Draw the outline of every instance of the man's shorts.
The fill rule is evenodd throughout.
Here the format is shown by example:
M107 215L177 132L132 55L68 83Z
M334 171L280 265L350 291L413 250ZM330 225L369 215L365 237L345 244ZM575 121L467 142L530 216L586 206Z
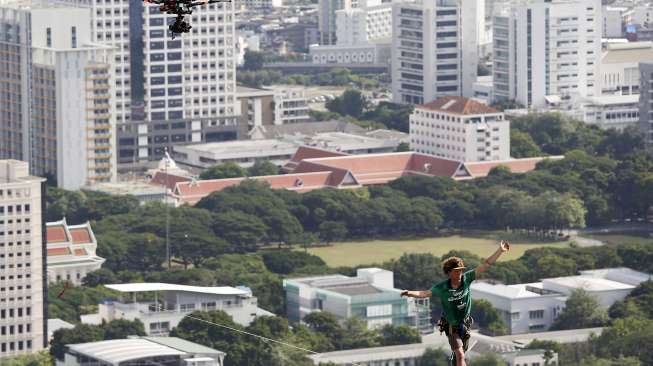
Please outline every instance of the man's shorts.
M458 333L454 329L454 332L447 332L450 334L447 334L448 341L452 351L457 349L459 348L463 348L463 341L460 337Z

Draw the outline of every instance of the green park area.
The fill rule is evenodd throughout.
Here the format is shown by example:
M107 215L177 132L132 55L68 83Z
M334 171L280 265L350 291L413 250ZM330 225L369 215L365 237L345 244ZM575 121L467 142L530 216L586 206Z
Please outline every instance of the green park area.
M623 245L640 244L653 245L653 234L649 233L631 233L625 234L584 234L583 236L585 237L602 241L609 245Z
M397 240L376 240L335 243L329 246L308 248L309 253L319 256L330 266L334 267L341 266L353 266L378 263L398 258L405 253L431 253L440 256L452 250L466 250L484 258L489 256L497 249L498 241L502 236L496 232L479 233L428 238ZM539 247L569 247L570 241L541 241L508 235L502 237L512 242L511 250L500 259L503 260L515 259L521 257L526 250Z

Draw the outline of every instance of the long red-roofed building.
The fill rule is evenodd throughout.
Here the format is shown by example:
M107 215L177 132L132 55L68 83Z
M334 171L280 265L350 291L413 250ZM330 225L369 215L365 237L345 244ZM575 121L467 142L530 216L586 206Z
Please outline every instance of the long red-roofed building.
M100 268L106 259L96 256L97 242L93 232L89 223L78 225L68 225L65 218L60 221L47 223L46 228L47 254L47 270L48 282L52 283L62 281L67 281L75 285L80 285L83 279L87 274Z
M514 159L503 161L494 161L466 163L419 153L409 152L357 155L330 152L305 146L298 149L297 153L284 168L289 174L281 175L182 182L177 183L172 193L178 204L189 204L193 205L211 193L236 185L247 179L266 182L274 189L285 189L301 192L326 188L344 189L386 184L402 176L415 175L449 177L456 180L461 180L485 177L493 167L501 165L519 174L535 169L536 164L545 158ZM561 159L561 156L548 157L548 159Z

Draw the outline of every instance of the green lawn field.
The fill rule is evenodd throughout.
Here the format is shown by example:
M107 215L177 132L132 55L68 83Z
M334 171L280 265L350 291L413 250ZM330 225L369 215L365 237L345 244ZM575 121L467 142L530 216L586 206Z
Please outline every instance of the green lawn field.
M498 233L491 232L483 234L478 234L467 236L454 235L445 237L399 240L379 240L341 243L335 243L331 246L323 247L309 248L309 253L319 256L330 266L352 266L379 263L395 258L399 258L403 253L430 253L440 256L452 250L466 250L486 258L495 251L498 245ZM568 247L570 242L546 242L528 241L528 239L508 238L512 245L510 251L499 259L504 260L519 258L526 250L542 246L555 247Z

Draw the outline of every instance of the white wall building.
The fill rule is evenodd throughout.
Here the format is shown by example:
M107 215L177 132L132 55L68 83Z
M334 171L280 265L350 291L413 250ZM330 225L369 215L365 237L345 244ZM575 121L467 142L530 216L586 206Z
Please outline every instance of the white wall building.
M610 6L603 6L602 9L603 23L603 27L602 34L603 38L622 38L624 34L625 29L625 19L630 10L628 7Z
M328 46L314 45L309 46L309 51L312 62L322 64L331 64L335 63L344 64L385 64L390 60L391 52L391 45L387 43L382 43L369 42L367 43L352 45L330 45Z
M599 94L599 73L601 50L601 33L602 27L601 4L599 0L536 0L528 2L515 2L497 3L493 19L494 55L494 100L514 100L528 107L541 107L546 104L545 97L555 95L565 100L573 95L592 97Z
M398 103L423 104L444 96L473 96L473 84L476 80L477 73L479 32L483 30L482 5L478 0L466 0L458 1L448 0L428 1L416 0L412 2L393 3L392 72L392 87L393 101Z
M653 25L653 2L643 2L633 7L632 11L629 15L632 23L647 26Z
M299 322L307 315L313 312L325 311L333 314L341 320L347 319L355 316L365 320L369 328L376 328L387 324L412 326L424 332L431 332L429 299L401 298L399 290L394 288L393 272L377 268L364 268L357 270L357 277L349 277L342 275L334 275L289 279L284 280L283 284L286 295L286 305L288 320L295 322Z
M274 111L275 113L274 124L277 125L298 123L310 120L308 102L306 96L305 89L301 88L285 88L281 89L276 89L274 96Z
M235 72L236 62L234 18L235 2L222 2L196 7L188 19L193 27L190 33L179 35L173 40L169 36L168 25L175 16L161 13L158 5L126 0L105 1L101 0L56 0L91 9L90 33L95 42L116 47L116 53L112 63L116 87L115 93L118 152L118 164L143 164L160 159L167 148L177 143L216 141L236 138L238 134L235 110Z
M81 285L83 280L87 274L99 269L106 260L96 255L97 242L89 223L78 225L67 225L65 218L60 221L47 223L46 239L47 241L47 277L49 283L53 283L61 281L66 281L76 286Z
M503 113L474 100L460 97L445 97L423 105L418 105L410 116L410 129L411 150L459 161L468 162L510 159L510 122L504 118Z
M148 292L154 292L156 300L140 302L126 298L118 301L106 301L99 304L99 311L95 314L82 315L81 322L87 324L99 324L103 321L109 322L116 319L139 320L144 324L145 332L152 336L166 336L185 316L194 311L223 310L231 316L236 323L246 326L252 322L257 315L270 315L270 313L258 308L256 299L249 290L225 286L221 287L205 287L178 285L163 283L131 283L125 284L104 285L105 287L123 293L131 294L135 297L135 293Z
M392 3L382 3L368 6L349 9L344 9L336 11L336 32L338 45L356 45L378 40L388 40L392 35Z
M357 7L358 3L358 0L318 0L318 29L319 45L332 45L336 44L336 11L349 9Z
M639 93L639 63L653 60L653 42L649 41L645 42L613 43L608 44L602 54L599 81L601 94L631 95Z
M637 126L639 119L639 94L632 95L615 95L595 97L586 99L578 108L576 117L590 124L595 124L604 129L614 128L620 130L630 126Z
M44 290L45 282L45 257L42 233L42 185L45 179L29 175L28 163L15 160L0 160L0 230L4 231L0 238L0 246L2 250L0 262L0 291L2 291L2 300L0 304L0 359L41 350L47 346L47 324L44 318L45 308Z
M615 302L623 299L640 283L650 279L651 275L626 268L612 268L599 270L581 271L581 275L555 278L543 279L542 282L510 285L492 284L485 282L474 282L471 287L472 295L475 299L483 299L488 301L501 312L511 334L526 333L547 330L565 306L567 298L575 290L582 289L597 298L602 308L608 308Z
M133 337L126 339L117 339L94 342L66 345L66 352L63 360L56 360L56 366L93 366L100 365L104 366L139 365L193 366L223 366L226 353L175 337Z
M116 150L115 109L113 97L113 69L110 65L113 61L114 49L91 42L91 10L29 1L8 3L0 6L0 26L3 30L0 51L13 56L0 59L0 72L9 76L6 92L0 93L0 103L5 111L1 114L0 132L4 141L0 147L0 158L14 158L29 162L32 173L38 175L50 175L56 178L58 187L72 190L97 182L110 182L116 180Z
M237 0L236 3L237 8L240 9L244 8L247 9L270 9L277 8L283 6L283 0Z

